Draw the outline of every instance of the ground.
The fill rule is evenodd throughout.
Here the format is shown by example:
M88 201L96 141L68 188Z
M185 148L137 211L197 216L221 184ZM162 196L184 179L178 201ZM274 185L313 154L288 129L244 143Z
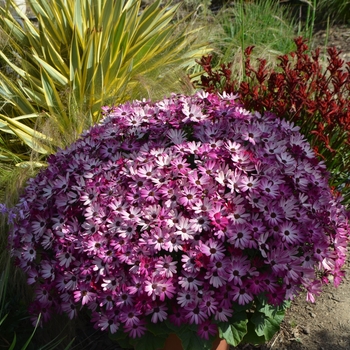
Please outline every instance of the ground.
M327 30L323 29L316 31L313 42L312 47L317 47L324 48L326 43L328 47L329 46L335 46L339 50L343 52L340 55L341 58L346 61L350 61L350 25L332 25L327 35Z
M291 307L288 311L279 331L269 343L261 346L243 345L237 347L241 350L336 350L350 350L350 263L348 262L345 267L346 271L346 276L342 284L337 289L332 284L325 286L322 294L317 298L315 303L306 302L305 295L303 294L293 301Z

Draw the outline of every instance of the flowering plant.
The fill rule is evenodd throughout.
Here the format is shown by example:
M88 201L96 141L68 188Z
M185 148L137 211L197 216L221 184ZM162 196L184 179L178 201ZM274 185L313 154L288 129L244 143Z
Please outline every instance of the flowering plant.
M18 265L28 273L28 283L35 286L36 296L31 309L34 316L40 313L46 321L53 310L66 313L73 319L83 306L91 310L91 319L96 328L110 331L120 343L140 349L160 349L169 333L177 333L186 349L210 349L210 342L218 335L234 346L243 341L264 342L278 330L287 302L305 288L308 300L313 301L330 275L334 276L334 282L337 286L342 278L349 232L346 211L330 190L325 165L318 161L313 151L295 126L268 113L248 112L238 103L234 95L218 95L200 92L193 96L174 95L159 102L138 101L114 107L105 107L103 121L83 134L77 142L48 159L49 166L29 182L16 208L10 240Z

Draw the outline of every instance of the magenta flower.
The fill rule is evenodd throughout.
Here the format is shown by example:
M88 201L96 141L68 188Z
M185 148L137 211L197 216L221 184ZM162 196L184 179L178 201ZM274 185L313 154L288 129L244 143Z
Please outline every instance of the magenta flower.
M95 327L115 333L126 332L132 337L142 337L152 323L171 323L173 327L188 323L204 340L215 335L222 322L230 322L237 309L252 309L257 301L263 299L274 306L291 299L303 288L307 291L307 299L313 301L330 275L338 286L343 276L342 267L346 258L346 248L349 241L349 229L346 211L328 185L329 174L296 127L280 120L270 113L261 114L245 110L232 95L217 95L200 92L193 96L172 96L159 102L137 101L116 107L104 108L105 116L101 123L86 131L76 143L48 158L49 166L29 182L11 217L10 245L18 264L28 275L28 282L36 288L33 316L43 312L45 321L53 311L62 311L75 318L83 306L91 311Z

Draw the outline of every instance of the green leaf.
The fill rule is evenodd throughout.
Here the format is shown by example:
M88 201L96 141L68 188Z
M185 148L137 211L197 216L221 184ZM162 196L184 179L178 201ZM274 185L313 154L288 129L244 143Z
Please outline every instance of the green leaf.
M73 24L74 22L74 29L75 29L79 39L81 45L84 42L85 28L84 22L86 18L83 14L83 9L82 5L81 0L75 0L74 13Z
M23 116L15 118L10 118L4 115L0 114L0 118L2 118L4 123L16 133L20 131L28 135L29 137L37 139L46 140L52 142L54 141L46 135L39 132L29 127L23 123L18 121L22 118L26 118L28 116ZM29 116L33 117L33 114Z
M165 322L158 323L154 323L150 322L151 323L147 324L147 330L151 333L156 336L161 335L167 335L171 333L171 330L170 330Z
M16 334L15 332L13 340L9 348L9 350L14 350L17 342L16 340L17 338L16 339Z
M209 341L202 338L196 333L192 331L186 331L188 332L184 332L177 334L181 341L184 350L209 350L211 349L212 341L209 340Z
M50 77L52 80L54 84L56 84L60 85L63 90L67 85L69 81L68 81L67 77L62 74L52 66L42 59L36 55L32 55L38 62L39 66L41 66Z
M66 77L67 77L69 73L69 69L66 63L62 57L60 51L60 47L57 47L60 43L55 42L54 44L49 36L50 35L43 35L42 34L41 39L42 50L44 50L45 54L45 59L49 62L47 63L51 65L57 70L55 71L61 72L63 76L67 79Z
M8 28L8 29L13 37L20 42L25 43L27 46L29 43L29 41L25 33L17 21L12 18L12 17L9 19L7 14L5 13L4 17L0 16L2 18L3 18L0 23L3 21L3 23L2 28L5 24Z
M29 114L35 112L35 108L32 105L28 100L27 96L22 93L22 92L10 79L0 72L0 96L10 103L15 106L19 112L18 114Z
M69 125L69 119L65 112L65 109L54 84L48 73L47 73L45 69L42 69L41 74L43 89L48 108L52 116L56 116L56 118L59 122L58 125L63 133Z
M257 335L255 330L255 326L252 322L248 321L247 326L247 333L244 337L242 341L242 343L245 343L257 345L263 344L267 341L266 340L264 336L259 336Z
M275 335L275 333L279 331L281 322L283 321L285 314L285 308L277 306L274 306L266 304L266 305L257 310L252 317L251 321L255 326L255 331L258 336L264 336L267 342Z
M132 344L133 345L135 350L157 350L162 349L164 345L167 337L166 335L160 335L156 336L149 332L146 332L145 335L140 338L130 339L130 344ZM197 349L192 349L195 350Z
M132 345L131 345L129 340L131 339L127 338L121 338L117 340L118 339L110 338L115 341L117 341L115 342L119 345L118 346L124 349L130 350L132 347Z
M16 163L16 167L23 168L40 168L47 167L47 163L31 161L22 161L24 162Z
M34 91L34 89L31 89L21 85L21 87L24 93L26 94L29 99L35 103L40 106L45 106L46 102L45 96L44 96L43 92L39 93L41 92ZM36 115L38 115L38 113L32 113L31 116L33 117Z
M242 342L242 340L247 333L247 325L248 321L247 317L246 312L235 312L229 323L227 322L223 322L218 324L220 338L224 338L229 345L236 346Z
M41 316L41 314L39 314L35 327L31 335L21 349L22 350L26 350L32 339L40 322Z
M109 332L109 337L112 341L117 343L120 347L127 349L129 349L133 346L130 343L130 338L127 333L122 330L118 330L117 332L112 334L110 333Z

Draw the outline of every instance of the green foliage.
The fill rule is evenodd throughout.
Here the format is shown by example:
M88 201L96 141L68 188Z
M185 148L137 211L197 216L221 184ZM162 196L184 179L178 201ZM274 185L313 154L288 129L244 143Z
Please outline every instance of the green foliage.
M328 18L333 22L337 22L350 23L350 2L347 0L317 0L317 5L316 18L318 22L325 23Z
M261 338L264 338L264 342L271 340L274 335L279 331L280 325L284 318L285 314L285 310L290 306L290 302L285 302L280 306L274 306L267 304L263 298L257 306L256 311L251 318L250 321L254 326L256 335Z
M37 330L38 326L40 322L40 314L37 321L37 322L32 332L28 338L22 346L17 340L17 337L15 332L11 344L9 344L8 350L17 350L15 349L25 350L29 349L32 340ZM63 338L59 339L58 338L54 338L47 344L37 349L40 350L53 350L57 349L57 346L62 342ZM5 315L0 321L0 330L2 326L3 327L8 315ZM70 349L72 344L73 344L74 338L64 349L64 350L68 350Z
M7 70L12 70L12 75L0 71L0 98L5 102L0 112L0 157L4 160L28 161L32 150L43 155L51 154L59 147L63 147L74 141L85 129L98 122L102 105L118 103L143 96L150 80L157 81L157 89L155 95L164 91L160 87L167 78L172 91L180 86L178 80L174 78L174 72L181 72L194 64L195 58L208 51L204 43L196 43L194 32L184 25L180 26L172 20L179 6L160 6L161 1L157 0L147 7L141 10L141 0L107 1L97 0L28 0L29 4L39 23L35 27L23 13L23 29L7 10L0 8L0 23L7 41L6 50L1 50L0 55ZM13 54L9 56L9 45Z
M288 7L282 7L277 0L262 0L245 2L241 0L235 2L234 6L224 7L216 17L219 26L217 40L221 54L220 62L224 62L231 58L236 52L241 54L247 46L254 45L259 52L265 55L274 55L289 52L293 46L293 38L295 31L295 24L289 14Z
M278 306L268 305L264 296L255 301L251 308L244 310L240 306L236 307L237 311L230 320L229 322L221 323L219 325L219 334L221 338L225 338L230 345L235 346L241 343L259 344L263 344L269 341L279 330L281 322L283 321L286 309L290 306L290 302L285 301L282 305Z
M218 322L219 337L226 340L229 345L236 346L242 343L261 344L268 342L277 333L284 318L286 309L290 306L290 302L285 301L281 306L275 306L267 304L265 297L262 296L252 303L243 306L236 304L234 313L228 322ZM115 341L123 348L128 349L133 347L137 350L157 350L163 347L166 339L171 333L176 334L181 341L182 345L185 350L209 350L216 337L211 337L210 342L199 337L197 330L196 325L185 324L178 327L168 321L157 324L150 323L147 327L146 337L141 340L129 338L124 331L118 330L115 334L111 334L110 338Z
M127 334L121 330L117 331L115 334L111 334L110 338L118 343L119 346L126 349L134 348L136 350L158 350L163 347L167 338L171 334L176 334L185 350L211 350L211 344L215 341L215 337L211 337L209 341L202 339L197 333L196 325L192 325L186 324L178 327L168 321L155 324L148 324L146 333L141 339L137 338L133 339L127 336Z
M248 321L246 311L235 312L229 323L227 322L219 324L219 335L221 338L225 338L228 343L233 346L236 346L241 343L248 331L247 326Z

